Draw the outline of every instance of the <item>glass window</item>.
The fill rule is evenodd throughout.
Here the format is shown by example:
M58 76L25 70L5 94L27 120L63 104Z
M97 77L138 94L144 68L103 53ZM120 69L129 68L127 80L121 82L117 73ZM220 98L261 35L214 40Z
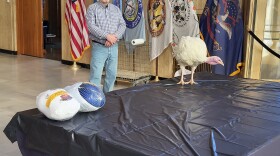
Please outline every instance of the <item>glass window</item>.
M267 3L265 20L264 33L263 42L269 47L279 54L280 54L280 0L268 0ZM261 79L280 79L280 59L276 57L269 52L265 49L263 48L262 54L261 69Z

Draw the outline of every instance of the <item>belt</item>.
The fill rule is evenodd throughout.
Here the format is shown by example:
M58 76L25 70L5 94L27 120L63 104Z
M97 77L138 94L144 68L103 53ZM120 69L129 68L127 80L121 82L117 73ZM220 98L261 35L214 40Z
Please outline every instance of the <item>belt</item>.
M92 41L92 42L97 43L103 45L104 45L106 44L93 40Z

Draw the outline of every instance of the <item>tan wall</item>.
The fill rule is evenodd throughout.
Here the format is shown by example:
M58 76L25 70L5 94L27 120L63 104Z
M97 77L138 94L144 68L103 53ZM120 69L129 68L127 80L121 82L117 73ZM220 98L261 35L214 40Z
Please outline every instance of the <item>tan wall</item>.
M197 14L201 14L205 6L206 0L193 0L195 5L196 11L197 9Z
M0 37L0 49L8 50L13 51L17 51L16 44L16 10L15 8L16 4L16 0L9 0L9 2L6 1L8 0L1 0L0 3L0 32L1 30Z

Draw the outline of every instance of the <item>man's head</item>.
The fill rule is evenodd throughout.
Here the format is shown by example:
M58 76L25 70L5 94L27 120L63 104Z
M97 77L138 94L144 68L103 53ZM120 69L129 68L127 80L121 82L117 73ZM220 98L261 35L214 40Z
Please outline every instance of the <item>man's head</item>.
M104 5L106 5L111 1L109 0L99 0L99 2L100 2Z

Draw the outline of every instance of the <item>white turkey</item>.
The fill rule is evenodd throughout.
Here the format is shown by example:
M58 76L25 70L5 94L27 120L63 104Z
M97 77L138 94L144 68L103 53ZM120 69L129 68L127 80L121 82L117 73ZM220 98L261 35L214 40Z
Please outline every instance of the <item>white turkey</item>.
M185 70L185 66L190 66L191 68L191 80L187 82L184 82L183 76L185 72L182 72L181 76L181 80L176 84L183 84L181 85L188 84L197 84L195 83L193 78L194 72L198 65L202 63L207 63L211 65L215 65L220 64L224 66L224 64L222 60L217 56L215 56L207 57L207 48L205 42L199 38L195 37L186 36L182 36L182 37L178 45L173 45L173 48L174 56L180 66L181 71L186 71Z

